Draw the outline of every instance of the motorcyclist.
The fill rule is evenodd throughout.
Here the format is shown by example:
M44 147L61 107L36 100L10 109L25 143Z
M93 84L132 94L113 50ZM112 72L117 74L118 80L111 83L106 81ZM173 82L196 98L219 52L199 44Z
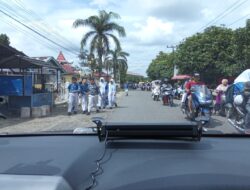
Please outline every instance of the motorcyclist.
M217 95L216 96L215 112L219 110L220 110L222 102L221 97L222 97L222 93L223 94L227 91L228 87L228 81L227 79L223 79L220 85L219 84L215 91Z
M187 93L188 97L187 96L188 100L188 105L190 113L193 114L192 104L192 100L191 91L192 86L197 85L204 85L204 83L200 81L200 74L198 73L194 73L194 74L191 81L189 81L186 85L185 89Z
M154 89L160 90L160 85L159 81L156 81L155 84Z
M152 95L153 97L155 93L156 94L158 91L160 94L160 89L161 87L159 82L157 80L154 84L154 86L152 86Z
M161 83L160 89L162 93L164 89L167 88L172 88L172 86L169 80L170 79L164 78Z
M250 134L250 81L248 82L246 82L245 85L243 94L246 105L245 107L247 114L246 112L245 125L246 129L245 132L246 134Z

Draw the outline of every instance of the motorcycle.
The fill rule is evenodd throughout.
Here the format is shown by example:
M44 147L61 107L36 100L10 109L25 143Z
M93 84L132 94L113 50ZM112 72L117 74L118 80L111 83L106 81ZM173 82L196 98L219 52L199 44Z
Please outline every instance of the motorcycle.
M146 88L147 91L151 91L151 86L148 85Z
M216 103L214 109L215 113L217 112L220 114L218 115L225 116L226 116L226 97L225 92L221 91L219 91L216 97Z
M152 92L152 97L154 101L159 101L160 95L160 89L158 88L154 88Z
M187 118L193 121L195 120L196 121L201 122L202 125L209 125L211 118L212 111L213 107L213 99L211 91L204 85L193 85L191 89L192 107L192 111L191 113L188 104L188 98L185 103L185 107L183 111L187 116Z
M247 117L249 120L250 116L250 111L248 107L250 103L250 97L246 98L242 97L244 96L240 94L234 97L234 99L233 103L228 103L226 106L226 115L230 124L234 127L239 131L244 133L247 126L246 125L246 121Z
M143 84L141 87L142 92L143 91L145 91L145 86Z
M3 114L0 112L0 119L7 119L7 117ZM0 104L4 104L4 98L0 97Z
M173 90L174 96L174 98L180 100L184 92L184 90L180 87L179 87Z
M162 87L161 92L162 90L161 94L163 105L167 105L167 104L171 106L171 108L174 104L173 99L174 98L173 93L173 88L171 87Z

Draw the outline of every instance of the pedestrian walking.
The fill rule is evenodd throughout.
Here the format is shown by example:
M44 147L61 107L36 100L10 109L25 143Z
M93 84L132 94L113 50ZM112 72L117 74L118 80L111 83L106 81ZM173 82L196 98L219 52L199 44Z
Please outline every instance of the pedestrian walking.
M99 109L103 109L105 106L106 91L105 87L106 89L106 82L104 78L102 77L101 76L99 83L99 90L100 92L98 96L98 105L97 105Z
M90 115L91 110L94 108L96 109L96 112L99 112L99 110L97 106L98 97L99 93L99 89L95 82L94 78L90 78L90 82L88 86L89 91L88 102L88 111L87 115Z
M79 93L78 98L78 105L81 106L82 100L82 95L83 94ZM83 80L80 80L79 85L81 88L82 81Z
M128 96L128 82L126 82L125 84L124 82L124 87L125 95Z
M68 102L68 115L71 115L73 110L74 115L75 114L77 114L78 104L78 96L80 91L80 87L78 83L77 84L77 79L76 77L72 77L72 82L73 83L69 84L68 89L69 93Z
M89 111L87 110L88 108L88 100L89 86L87 82L87 78L84 77L83 76L81 85L80 88L81 86L80 90L81 88L80 94L81 92L81 105L83 114L85 114Z
M115 101L116 93L116 85L113 79L111 79L109 85L108 97L109 103L109 108L112 109L114 105L117 107L116 100Z

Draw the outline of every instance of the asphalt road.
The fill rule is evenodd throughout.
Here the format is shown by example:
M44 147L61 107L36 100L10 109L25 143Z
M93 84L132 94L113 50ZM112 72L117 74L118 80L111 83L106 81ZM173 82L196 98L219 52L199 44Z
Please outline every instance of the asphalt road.
M114 109L113 112L108 115L107 119L108 121L121 122L189 122L185 117L180 108L180 101L175 100L175 107L163 106L161 101L155 102L151 97L151 92L137 90L135 91L129 91L129 96L125 96L121 97L118 103L118 108ZM237 130L232 127L224 117L213 115L212 120L207 133L214 133L218 134L225 133L238 133Z

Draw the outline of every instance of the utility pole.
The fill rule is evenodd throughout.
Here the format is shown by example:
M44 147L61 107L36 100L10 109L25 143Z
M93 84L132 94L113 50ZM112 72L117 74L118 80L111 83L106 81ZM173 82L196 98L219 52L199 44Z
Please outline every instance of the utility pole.
M175 52L176 46L172 45L171 46L167 45L167 49L168 48L172 49L172 51L174 58L173 63L174 61L174 73L173 73L175 77L178 73L178 70L175 63Z

